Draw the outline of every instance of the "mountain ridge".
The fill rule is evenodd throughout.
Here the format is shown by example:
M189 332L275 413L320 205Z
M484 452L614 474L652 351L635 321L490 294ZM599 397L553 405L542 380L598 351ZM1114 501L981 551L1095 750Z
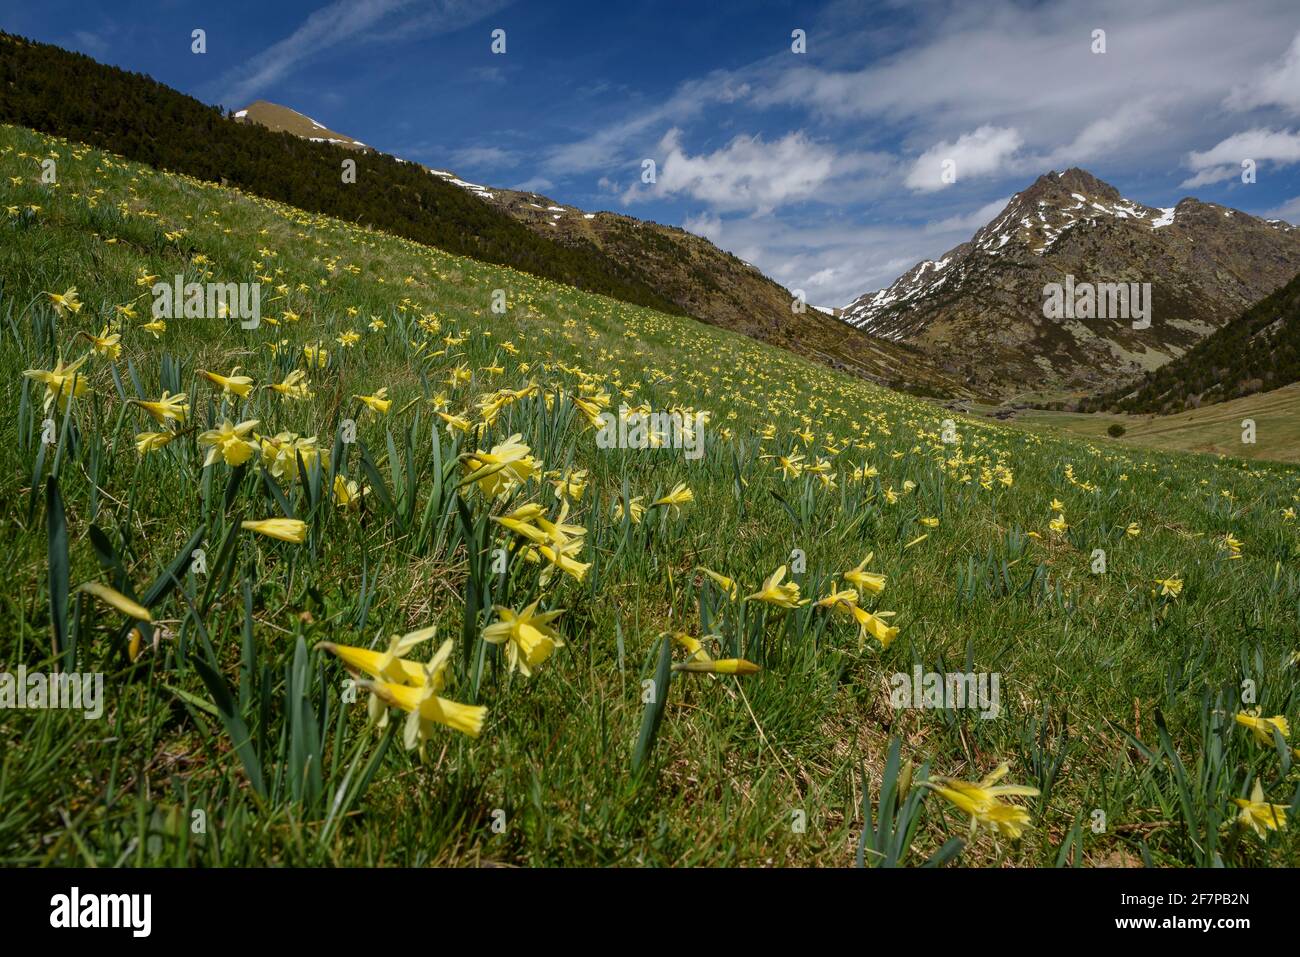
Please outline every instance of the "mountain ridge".
M970 385L1005 397L1032 381L1055 389L1095 392L1119 386L1175 358L1300 272L1300 229L1278 220L1267 220L1188 196L1172 207L1150 207L1124 197L1118 189L1079 168L1040 176L967 240L934 260L922 260L887 287L861 295L844 309L845 321L891 341L915 345L951 371L960 370ZM1069 275L1091 283L1133 282L1150 284L1155 307L1152 329L1140 330L1117 318L1062 322L1043 317L1043 289Z
M1082 410L1105 409L1119 412L1170 414L1277 389L1300 380L1300 272L1291 281L1245 311L1241 317L1214 332L1185 353L1138 383L1082 403Z
M484 185L462 178L453 171L399 159L463 190L508 215L548 241L567 248L594 248L618 265L619 269L675 305L681 312L704 322L737 331L788 350L814 355L825 364L850 371L881 384L919 394L965 395L966 391L959 379L907 344L885 342L839 320L824 309L804 304L801 312L794 311L794 294L753 266L701 237L678 227L606 211L588 211L535 192ZM241 111L243 119L300 136L329 129L289 107L258 100Z

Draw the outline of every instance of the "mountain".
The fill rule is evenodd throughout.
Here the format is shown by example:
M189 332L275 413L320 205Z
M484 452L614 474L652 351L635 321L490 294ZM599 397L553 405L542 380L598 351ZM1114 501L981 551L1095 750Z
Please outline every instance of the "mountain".
M0 32L0 121L29 127L102 148L161 169L231 186L314 213L321 213L485 262L504 265L563 284L666 312L681 313L680 309L593 247L563 247L542 238L512 217L422 169L377 152L323 141L328 136L296 136L233 117L142 75L103 65L86 56ZM354 183L342 182L340 158L345 154L358 164ZM312 130L315 121L301 117ZM264 115L285 116L270 109Z
M917 346L947 370L960 373L974 390L1007 398L1032 390L1096 392L1119 387L1179 356L1300 272L1300 229L1188 197L1171 208L1153 208L1122 197L1117 189L1076 168L1044 175L1013 198L995 219L938 259L919 263L887 288L861 296L845 309L844 320L874 335ZM1150 283L1150 328L1134 329L1142 320L1119 318L1045 318L1045 288L1067 284Z
M1137 384L1084 403L1084 410L1103 409L1126 412L1167 414L1268 391L1300 381L1300 274L1287 284L1247 310L1240 318L1217 330L1180 357L1160 368Z
M927 395L969 394L960 379L908 344L891 342L865 333L809 305L796 314L793 294L755 268L705 239L684 230L611 212L590 212L537 193L489 186L468 181L445 169L408 164L460 189L523 225L543 240L571 250L593 250L611 263L611 270L629 277L675 307L673 311L777 345L897 389ZM236 118L311 139L338 137L341 145L365 146L352 137L331 130L290 108L260 100L235 113Z
M263 100L258 100L233 114L233 119L242 123L255 123L268 128L291 133L314 142L322 142L354 149L368 149L367 145L347 135L331 130L313 119L286 107Z

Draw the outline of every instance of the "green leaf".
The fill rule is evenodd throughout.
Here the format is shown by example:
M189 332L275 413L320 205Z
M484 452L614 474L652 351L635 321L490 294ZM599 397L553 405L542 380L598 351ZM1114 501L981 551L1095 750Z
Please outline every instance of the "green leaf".
M57 478L51 475L46 482L48 579L49 605L50 617L53 630L53 651L56 656L60 654L70 655L72 650L67 644L67 614L69 591L69 570L68 537L65 512ZM68 659L67 665L70 670L74 663Z
M236 707L234 699L225 681L213 668L196 655L192 664L212 696L218 713L255 792L262 797L266 795L260 763L247 726Z
M639 736L632 756L632 770L635 775L644 767L654 747L666 705L671 677L671 640L666 636L660 638L660 644L651 700L646 703L643 715Z

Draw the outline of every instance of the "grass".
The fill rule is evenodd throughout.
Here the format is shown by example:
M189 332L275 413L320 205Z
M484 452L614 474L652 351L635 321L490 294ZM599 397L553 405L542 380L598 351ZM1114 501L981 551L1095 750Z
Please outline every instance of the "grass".
M1261 743L1233 717L1244 708L1297 718L1297 611L1296 470L1282 465L1163 453L965 419L741 337L141 166L23 129L0 127L0 449L4 588L0 590L0 670L66 668L105 673L106 710L98 722L65 710L0 710L0 859L9 864L128 865L851 865L956 861L964 865L1296 865L1300 851L1293 827L1259 836L1232 821L1257 779L1270 802L1296 809L1300 796L1290 746L1278 735ZM403 746L404 714L371 727L365 690L320 642L386 649L389 636L437 626L412 659L453 638L443 697L488 709L477 738L434 724L420 751ZM582 578L513 557L498 575L498 551L518 544L493 517L532 501L560 518L552 475L528 475L502 499L489 498L464 453L489 450L516 432L549 474L587 470L585 491L567 512ZM702 459L671 449L601 449L576 400L599 403L709 411ZM263 325L253 331L221 319L174 319L154 338L147 275L195 280L263 281ZM838 610L741 600L784 564L804 597L823 598L871 551L885 591L859 598L900 630L886 648ZM890 677L914 668L999 674L1001 711L894 708ZM565 642L525 678L483 634L496 603L520 610L533 601L563 612L552 624ZM1027 826L969 832L967 815L944 797L942 776L978 781L1006 761ZM23 374L82 357L106 323L121 333L121 353L87 358L86 385L42 443L44 386ZM269 441L243 468L205 461L199 435L224 421L260 420L249 435L317 437L278 464ZM137 454L136 433L161 430L130 399L157 399L164 389L188 396L188 421L163 449ZM260 387L304 368L314 397L296 402L259 387L247 399L222 395L198 370L229 374L236 365ZM762 670L741 677L672 671L687 655L663 639L682 632L715 657L748 659ZM77 586L99 580L146 603L158 641L131 642L132 620ZM278 517L305 522L299 545L241 529L242 521ZM330 494L334 474L370 488L357 509L339 507ZM50 295L77 287L81 311L60 316ZM41 183L38 158L57 153L58 186ZM651 506L681 482L694 494L689 504ZM383 388L393 404L381 413L355 400ZM479 415L485 395L505 403L490 425ZM736 600L698 568L736 578ZM437 411L466 417L469 433L447 430ZM1177 597L1159 596L1156 578L1183 581ZM321 343L329 359L309 368L303 350ZM357 422L357 443L338 441L345 418Z
M1018 413L1015 422L1030 428L1048 428L1093 439L1105 439L1108 426L1117 422L1127 430L1116 441L1131 445L1173 451L1184 451L1300 464L1300 383L1281 388L1166 416L1107 413L1088 414L1029 410ZM1253 442L1244 441L1249 435L1243 424L1248 419L1254 423Z

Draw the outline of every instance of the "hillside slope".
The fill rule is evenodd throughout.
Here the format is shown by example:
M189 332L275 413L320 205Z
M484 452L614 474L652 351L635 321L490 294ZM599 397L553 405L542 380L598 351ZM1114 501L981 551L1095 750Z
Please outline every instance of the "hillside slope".
M1269 221L1188 197L1169 209L1151 208L1124 198L1115 188L1078 169L1046 174L1013 198L994 220L938 260L921 262L887 289L861 296L845 310L846 320L876 335L916 345L946 368L960 370L972 383L1004 397L1014 396L1032 382L1038 388L1092 391L1118 387L1180 355L1300 272L1300 230L1280 221ZM1134 329L1133 318L1045 318L1043 289L1052 283L1064 284L1068 275L1077 283L1150 283L1150 328Z
M1160 453L972 421L732 332L596 295L23 129L0 125L0 550L0 663L103 676L101 721L66 708L6 709L0 728L4 773L0 864L31 866L850 866L891 768L909 767L911 791L898 810L898 865L923 865L942 848L964 866L1293 866L1300 862L1300 829L1227 832L1233 802L1258 782L1271 802L1296 800L1290 753L1234 721L1237 690L1250 680L1263 716L1300 714L1300 669L1291 666L1300 609L1294 468ZM250 329L218 313L154 320L152 281L180 273L198 282L265 282L261 325ZM591 414L623 405L698 414L698 450L602 442ZM977 782L1005 764L1017 839L985 827L926 783L927 774ZM1001 681L992 709L895 701L896 675L950 673ZM1214 772L1190 789L1176 768L1213 761ZM483 308L491 289L510 290L506 315ZM39 159L55 157L59 187L41 182ZM1112 826L1093 832L1083 814L1099 806ZM383 650L408 654L393 676ZM201 809L207 834L183 826Z
M106 66L79 54L0 32L0 121L23 125L80 140L157 167L232 186L302 208L397 234L447 251L517 268L529 273L630 302L672 312L681 310L590 246L560 247L544 240L512 218L419 168L372 151L343 150L334 144L273 132L255 123L235 122L213 108L140 74ZM342 158L356 161L356 182L343 182Z
M1300 380L1300 273L1290 282L1247 310L1242 316L1207 337L1182 356L1146 376L1138 385L1126 387L1081 404L1081 412L1098 408L1131 413L1169 413L1276 389Z
M927 395L966 395L969 391L959 377L943 369L914 347L871 336L808 305L796 313L793 294L752 266L701 237L684 230L611 212L589 212L539 194L470 182L445 169L429 167L430 174L459 187L491 207L500 209L547 241L566 248L597 250L622 275L631 276L682 313L716 326L731 329L900 390ZM324 136L321 125L288 107L259 101L242 110L248 120L300 136ZM346 134L328 133L358 144Z
M296 136L315 142L321 142L357 150L369 149L366 144L347 135L328 128L309 117L274 103L260 99L233 113L232 117L236 122L255 124L275 130L291 133Z

